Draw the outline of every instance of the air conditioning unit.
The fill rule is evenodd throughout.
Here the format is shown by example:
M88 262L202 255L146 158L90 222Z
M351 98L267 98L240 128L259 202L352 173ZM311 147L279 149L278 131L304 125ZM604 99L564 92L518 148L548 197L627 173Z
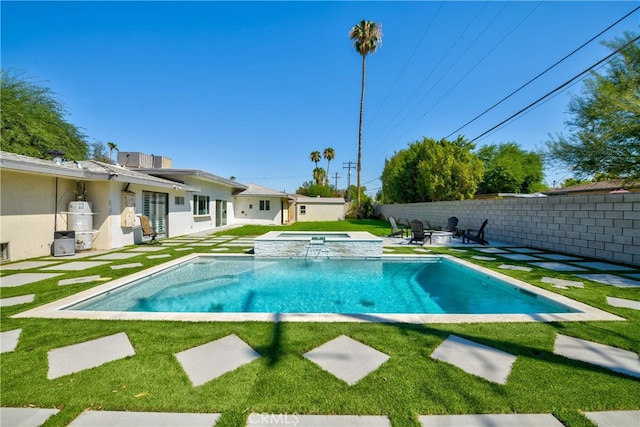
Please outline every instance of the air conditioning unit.
M70 230L68 231L58 231L54 232L53 256L64 256L75 255L75 231Z

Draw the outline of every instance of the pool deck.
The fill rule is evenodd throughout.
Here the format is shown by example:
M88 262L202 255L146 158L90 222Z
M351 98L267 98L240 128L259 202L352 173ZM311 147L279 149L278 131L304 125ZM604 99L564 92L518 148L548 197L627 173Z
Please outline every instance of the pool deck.
M613 287L640 288L640 269L610 263L585 261L577 257L492 242L488 248L454 242L448 245L462 252L474 248L483 254L481 260L509 268L509 261L516 261L549 271L549 276L555 271L570 272L577 280L568 280L545 276L543 282L562 289L585 287L581 280L587 279ZM501 350L450 334L427 356L436 361L457 367L465 373L496 384L509 384L511 371L517 363L517 357ZM92 340L50 349L46 361L50 378L62 377L88 369L99 369L102 365L126 358L136 357L134 342L124 331ZM351 387L383 365L394 354L388 355L346 336L336 336L302 356ZM219 376L262 357L238 336L231 335L173 355L195 387L214 380ZM70 260L55 258L2 265L2 272L28 270L33 272L13 274L0 280L0 287L18 287L60 275L59 286L106 280L94 275L64 279L65 272L82 270L99 257L105 262L127 261L128 255L103 256L115 250L102 253L94 252ZM640 379L640 360L637 353L557 333L552 353L560 356L600 367L622 375ZM108 426L112 425L181 426L215 425L222 413L142 412L87 410L72 421L70 426ZM509 414L417 415L421 426L559 426L564 425L551 414ZM345 426L391 426L389 416L321 415L255 413L247 413L247 425ZM30 407L1 407L0 414L2 425L39 426L58 414L58 409ZM637 427L640 423L640 410L582 412L584 416L598 426ZM12 329L0 333L0 353L10 353L19 350L23 329ZM292 315L291 319L278 315L268 314L256 320L279 321L328 321L320 315ZM390 321L379 317L331 315L339 322L370 321ZM640 311L638 301L610 298L611 306ZM0 299L2 306L31 303L33 295ZM407 239L384 238L384 247L409 246ZM414 245L417 256L428 253L430 245ZM434 323L433 319L416 314L415 323ZM182 315L165 313L162 320L179 320ZM185 237L183 244L202 243L202 239ZM112 267L137 269L135 263L122 263ZM123 252L128 254L149 248L152 257L153 247L142 247ZM229 314L219 314L218 320L234 321ZM108 283L84 292L94 294L99 287L113 285ZM31 317L23 315L48 306L42 306L14 317ZM248 239L235 244L252 245ZM109 319L134 317L116 317L110 312ZM464 322L475 321L465 317Z

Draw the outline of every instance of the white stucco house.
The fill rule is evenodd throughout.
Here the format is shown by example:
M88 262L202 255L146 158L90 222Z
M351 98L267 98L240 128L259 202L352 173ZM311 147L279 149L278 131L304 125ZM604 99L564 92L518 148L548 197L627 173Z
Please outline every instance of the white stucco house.
M146 215L161 236L172 237L200 231L211 230L226 223L233 223L233 194L248 189L244 185L202 171L164 168L135 169L93 161L67 162L60 160L44 160L0 151L0 252L2 260L18 260L51 254L55 231L71 230L74 215L70 213L70 202L87 201L91 211L82 219L91 221L90 241L84 243L80 249L109 249L139 243L141 236L138 215Z
M234 212L236 223L241 224L282 225L292 222L290 216L290 197L287 193L271 189L257 184L249 183L246 190L234 195Z

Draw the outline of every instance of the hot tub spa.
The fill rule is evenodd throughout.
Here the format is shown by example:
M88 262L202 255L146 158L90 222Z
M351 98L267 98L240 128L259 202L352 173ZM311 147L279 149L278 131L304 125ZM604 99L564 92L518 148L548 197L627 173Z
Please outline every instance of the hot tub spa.
M317 258L352 257L364 258L381 257L383 252L382 247L382 239L367 232L288 232L272 231L258 237L254 241L254 253L256 257Z

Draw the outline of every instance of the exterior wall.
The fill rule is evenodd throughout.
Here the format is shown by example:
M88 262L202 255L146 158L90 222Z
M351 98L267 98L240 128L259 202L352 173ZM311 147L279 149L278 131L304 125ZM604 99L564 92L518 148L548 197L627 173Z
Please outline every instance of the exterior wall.
M189 176L183 177L185 184L200 187L201 191L196 194L209 196L210 200L209 205L209 215L197 216L193 216L193 197L194 193L190 192L186 193L185 198L185 205L178 206L174 205L175 199L170 190L169 210L170 214L169 223L169 237L212 230L216 229L216 200L225 200L227 203L227 224L235 224L232 192L231 188L204 180L196 179ZM182 195L176 192L175 195Z
M298 200L295 205L296 213L296 220L299 222L306 222L329 221L344 220L345 218L346 203L342 203L338 204L334 203L324 203L320 201L310 200ZM301 206L305 206L306 211L305 215L301 213Z
M239 224L282 225L283 213L281 207L281 199L271 197L234 197L235 218L234 223ZM268 200L270 203L270 210L259 211L260 200ZM288 214L285 211L285 222Z
M378 205L375 213L394 217L404 223L408 220L417 219L428 222L433 226L445 226L449 216L459 217L459 229L469 228L478 229L484 219L490 220L485 230L487 239L530 247L631 264L640 265L640 192L602 195L555 196L543 198L514 198L425 203Z

